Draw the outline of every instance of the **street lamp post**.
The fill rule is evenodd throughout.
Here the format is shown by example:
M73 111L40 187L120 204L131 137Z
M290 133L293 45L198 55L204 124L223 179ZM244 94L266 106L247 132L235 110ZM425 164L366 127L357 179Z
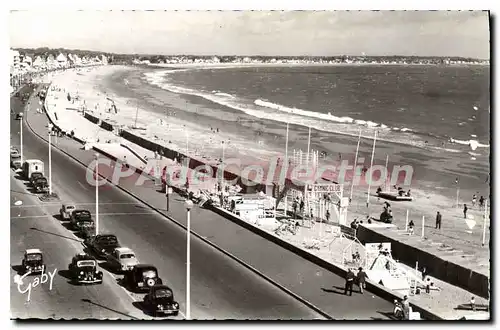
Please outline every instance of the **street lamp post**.
M23 121L24 117L22 111L20 114L20 148L21 160L21 164L23 164Z
M97 235L99 231L99 212L98 208L99 204L98 189L98 181L99 171L98 167L99 161L99 154L95 152L94 157L96 162L95 163L95 196L96 194L95 203L96 213L95 230L95 234Z
M187 212L187 252L186 275L186 319L189 320L191 319L190 296L190 233L191 229L190 216L190 211L193 207L193 203L190 199L186 200L185 205Z
M49 196L52 196L52 189L51 172L51 142L52 130L53 126L50 122L48 125L49 143Z

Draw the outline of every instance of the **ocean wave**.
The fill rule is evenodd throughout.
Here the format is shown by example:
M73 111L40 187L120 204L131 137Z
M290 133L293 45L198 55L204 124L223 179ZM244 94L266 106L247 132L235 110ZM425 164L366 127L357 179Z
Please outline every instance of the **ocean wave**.
M462 140L451 138L450 137L450 142L463 145L468 145L470 146L472 150L476 150L478 148L488 148L491 146L488 144L482 144L476 140Z
M262 119L283 122L309 127L323 131L330 131L341 134L352 136L358 136L358 127L361 126L369 130L374 129L387 132L394 131L402 134L401 137L384 135L379 135L379 139L387 141L411 145L419 147L428 147L434 149L451 152L463 152L457 149L446 148L444 146L437 146L427 145L427 139L425 142L415 138L418 135L443 140L447 140L453 143L464 145L469 145L474 150L478 147L486 148L490 145L482 144L475 140L462 140L450 139L446 136L440 136L430 133L416 131L406 127L389 127L385 124L343 116L341 117L335 116L330 113L326 114L295 108L285 106L261 99L257 99L252 102L224 92L216 90L208 91L202 91L180 86L172 83L169 79L168 74L179 70L159 70L144 73L147 82L165 90L178 94L186 94L201 97L214 103L240 111L250 116ZM269 112L262 108L272 109L278 112ZM291 116L283 116L283 112L288 114ZM332 124L341 126L330 126ZM190 69L180 69L186 71Z

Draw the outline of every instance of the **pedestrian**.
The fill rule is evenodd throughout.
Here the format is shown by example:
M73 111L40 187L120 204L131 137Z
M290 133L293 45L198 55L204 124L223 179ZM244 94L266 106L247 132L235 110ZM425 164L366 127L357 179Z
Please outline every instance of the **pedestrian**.
M296 219L297 211L297 202L295 199L292 204L294 218Z
M422 280L425 280L425 276L426 277L428 273L426 267L423 267L423 268L421 272L422 276Z
M360 293L362 294L364 293L364 289L366 289L366 281L367 275L364 271L362 267L359 267L358 271L357 278L359 285Z
M314 208L310 208L310 218L313 219L314 218L313 209Z
M471 309L472 311L476 311L476 308L475 299L473 295L470 300Z
M326 220L328 224L330 217L330 213L328 209L326 212Z
M304 201L302 198L300 201L300 213L303 214L304 210L304 205L305 207Z
M468 218L467 217L467 213L468 209L466 204L464 204L464 208L463 211L464 215L464 219Z
M403 300L402 303L403 312L404 318L405 320L409 320L409 311L410 307L409 300L407 295L405 295Z
M435 229L441 229L441 223L442 217L439 211L438 210L436 217L436 225Z
M483 196L481 195L479 200L479 204L480 208L483 208L484 206L485 200Z
M414 231L414 227L415 225L413 221L414 220L410 220L409 225L408 223L409 235L413 235Z
M345 278L346 281L345 286L345 295L347 295L349 290L349 295L352 296L353 286L354 281L355 277L354 273L353 273L351 268L349 268Z
M472 207L476 207L475 206L477 200L477 196L475 193L472 198Z

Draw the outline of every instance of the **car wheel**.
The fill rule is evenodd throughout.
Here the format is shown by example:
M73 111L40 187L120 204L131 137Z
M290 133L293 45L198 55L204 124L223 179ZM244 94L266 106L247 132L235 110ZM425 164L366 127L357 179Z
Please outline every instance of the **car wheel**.
M176 310L173 314L174 316L178 316L179 312L177 311Z

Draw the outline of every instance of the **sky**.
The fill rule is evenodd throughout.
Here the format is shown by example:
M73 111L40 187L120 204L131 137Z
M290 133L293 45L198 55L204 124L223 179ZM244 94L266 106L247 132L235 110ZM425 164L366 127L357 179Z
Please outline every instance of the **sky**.
M375 56L386 55L447 56L458 56L489 59L490 48L489 17L487 12L479 11L312 11L207 11L176 12L172 11L42 11L11 11L9 17L10 46L14 48L32 48L43 47L93 50L115 53L172 55L177 54L208 55L276 55L289 56L310 55L314 56L359 55Z

